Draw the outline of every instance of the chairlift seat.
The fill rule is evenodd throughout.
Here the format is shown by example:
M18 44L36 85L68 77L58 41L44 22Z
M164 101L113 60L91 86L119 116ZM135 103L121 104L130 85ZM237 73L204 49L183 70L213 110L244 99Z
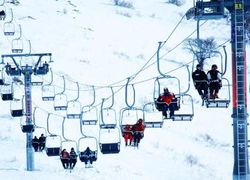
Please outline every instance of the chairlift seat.
M35 70L34 74L37 75L44 75L48 73L48 67L46 66L40 66L42 67L37 67L39 68Z
M98 120L97 119L85 120L86 119L82 120L82 124L85 125L96 125Z
M10 70L8 72L9 75L12 76L21 76L21 70L16 68L10 68Z
M147 129L148 128L162 128L163 122L164 121L161 121L157 122L144 122L144 123Z
M67 106L54 106L54 110L57 111L63 110L67 110Z
M9 101L13 100L13 94L11 93L7 94L2 94L2 100L5 101Z
M230 101L228 100L214 99L210 99L206 100L206 107L209 108L228 108Z
M81 114L67 114L67 118L70 119L80 119L81 118Z
M11 110L11 113L12 117L19 117L23 116L23 109L19 109L17 110Z
M12 48L12 53L22 53L23 51L23 49L16 48Z
M174 121L191 121L193 117L193 114L176 114L174 115L170 118Z
M22 125L22 132L25 133L29 133L34 132L34 125L32 124L28 125Z
M54 96L48 97L50 96L46 97L47 96L41 98L43 99L41 100L46 101L54 101Z
M14 36L15 32L9 31L5 31L4 34L6 36Z
M47 156L59 156L61 151L61 148L59 147L49 147L51 148L46 148L46 152Z
M120 151L120 143L107 143L103 144L100 144L100 149L103 154L104 154L119 153Z
M30 83L34 86L39 86L43 85L43 82L35 81Z
M0 79L0 85L4 85L4 80L2 79Z
M116 124L101 124L100 127L102 129L112 129L116 128Z

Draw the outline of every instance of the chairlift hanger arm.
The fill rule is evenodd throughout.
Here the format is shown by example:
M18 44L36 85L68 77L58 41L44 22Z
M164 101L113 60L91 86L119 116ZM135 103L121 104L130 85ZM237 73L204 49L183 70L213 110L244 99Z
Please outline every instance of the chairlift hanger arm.
M133 100L131 105L129 105L128 100L128 87L130 80L130 78L128 78L125 88L125 102L127 106L127 107L132 108L134 106L135 102L135 91L134 84L130 85L132 86L133 94Z

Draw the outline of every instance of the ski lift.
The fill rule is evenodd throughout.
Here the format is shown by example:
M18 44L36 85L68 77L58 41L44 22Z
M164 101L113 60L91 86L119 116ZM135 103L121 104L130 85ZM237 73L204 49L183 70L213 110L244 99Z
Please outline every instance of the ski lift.
M1 96L3 101L9 101L11 100L12 102L13 98L13 83L9 84L5 84L1 86Z
M24 115L23 101L24 97L21 98L23 99L13 99L10 104L11 113L12 117L20 117Z
M6 16L6 10L4 5L5 1L6 0L1 0L0 3L0 20L5 20Z
M55 95L54 102L54 110L57 111L63 110L67 110L67 96L68 95L64 94L65 90L65 80L64 76L62 76L64 84L63 87L63 91Z
M193 99L191 95L187 94L182 94L181 97L180 102L180 106L181 108L172 116L172 120L175 121L191 121L193 119L194 113Z
M12 47L12 53L22 53L23 51L23 42L21 38L22 36L22 31L21 26L19 23L20 34L19 32L19 37L16 38L12 40L12 45L11 43Z
M96 161L97 159L98 150L97 139L94 137L89 136L85 136L80 138L79 138L78 142L78 146L77 151L78 149L79 158L81 162L85 162L87 159L86 155L85 154L85 150L86 150L88 146L93 153L92 161Z
M119 127L118 129L117 124L116 118L115 111L111 109L111 106L107 108L103 108L104 102L105 101L103 98L102 102L101 107L100 117L101 115L100 122L99 139L99 143L100 149L103 154L118 153L120 152L120 146L121 140ZM113 112L113 114L112 118L114 118L115 119L104 120L104 117L107 118L109 118L109 114L104 115L104 110L108 112Z
M67 118L70 119L80 119L81 117L81 104L79 100L78 102L79 96L79 91L80 93L79 86L78 82L76 82L77 86L77 95L76 99L69 101L67 105Z
M46 141L42 142L38 142L40 143L44 143L44 148L46 145L47 132L46 128L42 127L43 126L38 126L36 122L36 111L37 107L35 107L33 113L33 121L35 129L33 135L33 137L37 136L37 137L43 134L45 139L44 140ZM37 152L41 152L40 147ZM34 143L33 141L32 143Z
M36 66L34 70L34 75L44 75L48 73L49 71L49 65L47 61L46 61L42 63L41 62L38 64Z
M210 1L198 0L196 1L195 10L195 18L201 20L218 19L227 17L226 16L224 10L225 9L224 4L224 0L220 1Z
M163 110L162 107L165 103L166 102L160 102L159 103L158 98L161 94L161 89L165 88L164 83L162 83L159 81L165 82L171 79L172 80L177 82L177 87L179 92L175 94L175 98L173 99L171 103L175 112L179 110L180 108L180 82L178 78L170 76L168 76L164 75L166 76L157 77L154 84L154 100L156 108L158 111L162 111ZM168 113L167 119L171 119L173 118L169 116L169 114Z
M34 132L34 124L32 123L27 123L27 117L23 117L21 118L20 119L20 123L22 132L25 133L30 133Z
M5 22L3 26L4 35L7 36L13 36L15 33L15 26L13 20L13 13L12 9L10 9L10 13L11 17L10 21Z
M62 148L62 140L61 136L54 134L51 133L49 127L49 122L50 114L48 114L47 119L47 126L48 136L46 138L46 144L45 148L46 150L46 154L49 156L59 156Z
M163 124L163 121L161 113L156 109L155 104L154 102L148 102L150 103L146 103L143 108L143 117L144 123L146 127L147 128L161 128Z
M86 157L87 159L85 152L87 148L91 148L90 149L93 153L92 161L96 161L97 160L98 148L97 138L96 138L92 136L86 136L83 132L82 125L83 127L83 123L80 119L80 129L82 136L82 137L78 139L78 145L77 149L79 156L79 160L80 158L81 162L83 162L87 160Z
M205 101L207 109L208 108L228 108L229 105L231 100L230 89L230 87L229 80L225 78L222 78L222 86L219 93L220 97L219 99L208 99Z
M160 55L159 55L161 47L162 42L159 42L159 44L157 52L157 65L158 71L161 76L156 78L154 85L154 100L156 107L159 111L162 111L162 107L161 105L166 102L160 102L159 103L158 98L160 95L160 90L163 89L162 86L164 84L159 81L167 81L171 80L175 81L178 93L175 93L175 97L172 101L171 103L175 112L173 116L168 115L167 119L171 119L174 121L191 121L193 117L194 113L192 96L188 95L187 92L189 91L190 87L190 72L188 66L186 66L187 71L188 75L188 85L187 89L183 92L180 91L180 80L176 77L167 75L161 72L160 65ZM181 99L182 97L182 103L183 105L188 103L189 105L186 106L188 110L187 111L185 107L181 108Z
M51 68L50 67L51 77L51 81L49 83L42 86L42 100L45 101L54 101L55 95L55 87L52 85L53 81L53 73Z
M77 141L68 139L65 137L65 133L64 124L66 119L64 116L62 124L62 136L64 140L62 140L62 149L71 150L69 149L74 148L76 151L78 146L77 144Z
M5 67L6 71L6 74L12 76L21 76L21 69L17 66L14 64L7 63Z
M98 110L96 106L92 106L95 104L95 90L94 86L92 86L93 92L93 99L92 103L91 103L88 105L82 107L82 109L81 120L83 125L96 125L98 120Z
M138 119L143 118L143 109L134 107L135 101L135 89L133 84L131 85L132 89L133 96L133 100L131 104L129 104L128 99L128 87L130 79L129 77L128 80L126 84L125 91L125 102L127 106L127 107L121 109L120 112L120 124L121 132L123 133L125 126L128 125L132 127L138 120Z
M32 76L31 82L32 86L42 86L43 84L43 77L40 75L35 75L37 76Z
M118 127L114 127L116 128L104 128L106 129L100 128L99 135L99 141L100 151L104 154L118 153L120 152L120 148L121 138L120 131Z

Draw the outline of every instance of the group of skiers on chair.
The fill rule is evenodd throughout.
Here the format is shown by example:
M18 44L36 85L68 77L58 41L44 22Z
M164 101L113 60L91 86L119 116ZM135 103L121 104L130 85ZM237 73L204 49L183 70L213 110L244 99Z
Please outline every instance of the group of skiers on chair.
M35 152L42 152L44 150L45 146L46 136L45 138L44 134L41 134L41 135L38 140L37 136L34 136L33 140L32 138L32 145L34 149Z
M131 125L127 124L123 129L122 134L124 138L125 142L125 146L132 145L136 147L138 147L141 139L144 137L144 133L145 127L143 120L141 118L135 123L137 124Z
M200 64L199 63L196 67L196 70L192 73L192 77L194 82L194 85L202 99L204 100L211 99L215 99L219 98L218 94L219 90L222 86L221 78L221 73L217 70L217 66L218 65L214 64L211 66L211 70L208 71L207 74L203 71ZM209 97L208 94L208 88L209 90Z
M60 158L64 169L73 169L75 166L77 162L77 158L78 156L73 147L72 146L70 153L68 153L66 149L64 149L61 151ZM85 151L81 152L80 151L79 157L81 161L85 163L85 167L90 167L92 165L93 161L95 161L97 160L96 156L96 152L89 149L91 148L87 147Z

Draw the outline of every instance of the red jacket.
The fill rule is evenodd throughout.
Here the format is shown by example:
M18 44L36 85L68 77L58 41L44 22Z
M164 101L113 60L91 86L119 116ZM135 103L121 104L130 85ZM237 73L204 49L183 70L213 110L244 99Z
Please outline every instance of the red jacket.
M62 159L66 159L70 157L69 153L66 151L62 151L61 156Z
M132 130L135 131L144 131L145 127L145 126L143 122L137 122L134 126L133 124Z
M161 102L164 102L169 105L175 97L176 96L172 93L168 93L170 94L160 96L159 99Z

